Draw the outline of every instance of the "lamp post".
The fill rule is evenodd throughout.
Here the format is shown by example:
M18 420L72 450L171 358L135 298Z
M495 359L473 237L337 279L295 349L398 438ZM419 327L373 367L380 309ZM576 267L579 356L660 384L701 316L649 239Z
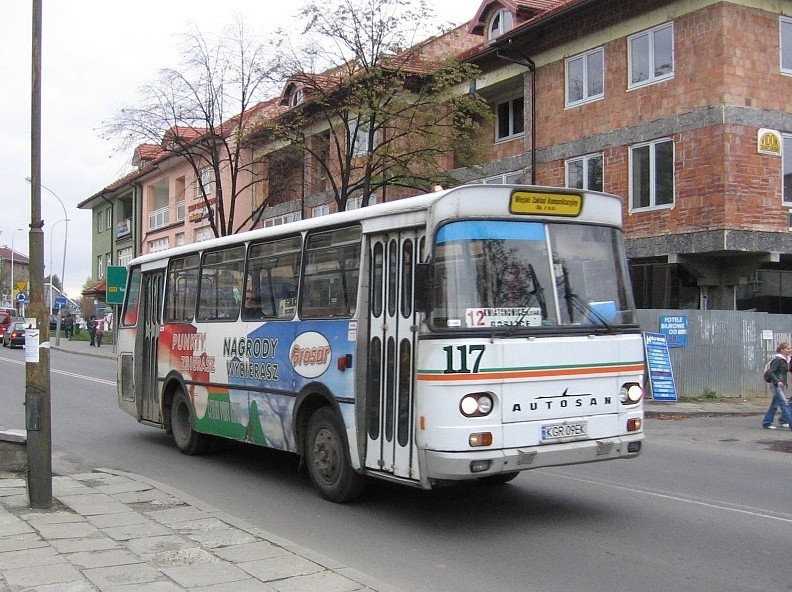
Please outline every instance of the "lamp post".
M16 309L17 304L14 300L14 289L15 285L14 280L14 258L15 254L14 247L14 241L16 232L22 231L24 230L20 228L18 228L13 231L12 235L11 248L11 274L10 272L11 280L11 287L10 291L12 304Z
M65 266L68 232L68 224L69 220L65 206L60 197L52 190L39 182L39 186L44 189L57 199L63 210L64 217L61 221L65 221L65 228L64 239L63 254L62 271L60 279L62 286L65 286ZM51 257L50 278L52 275L52 255ZM31 183L31 178L26 176L25 180L29 183ZM52 302L50 298L50 310L52 307Z
M68 218L64 218L53 223L50 232L50 262L49 285L49 311L51 315L54 305L54 298L53 294L54 290L53 277L52 268L53 270L53 246L54 228L58 223L65 222L68 226ZM55 344L60 346L60 334L61 316L59 311L56 316L56 325ZM61 280L62 287L60 292L63 293L63 280ZM64 252L64 262L65 260L65 250Z

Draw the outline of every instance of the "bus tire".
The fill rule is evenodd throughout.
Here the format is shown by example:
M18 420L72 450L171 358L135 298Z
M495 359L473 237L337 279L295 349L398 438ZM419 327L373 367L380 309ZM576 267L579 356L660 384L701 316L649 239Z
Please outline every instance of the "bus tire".
M519 475L519 471L514 471L516 472L511 472L481 477L478 480L480 484L489 485L500 485L505 484L513 480Z
M170 425L172 437L179 451L187 455L199 455L204 453L208 450L211 440L208 435L196 432L194 428L193 417L190 402L184 391L180 389L175 393L171 403L170 416Z
M305 450L307 467L312 481L323 497L331 502L342 503L353 500L362 493L365 485L365 478L353 470L343 436L343 430L335 413L328 407L321 407L312 415L308 426Z

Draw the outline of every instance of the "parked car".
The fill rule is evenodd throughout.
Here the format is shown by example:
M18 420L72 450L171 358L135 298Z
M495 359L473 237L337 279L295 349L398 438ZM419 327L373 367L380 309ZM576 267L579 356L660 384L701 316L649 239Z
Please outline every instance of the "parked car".
M25 323L17 321L11 324L5 332L2 339L2 345L5 347L23 347L25 344Z
M11 325L13 321L12 313L5 311L0 311L0 336L3 336L7 330Z

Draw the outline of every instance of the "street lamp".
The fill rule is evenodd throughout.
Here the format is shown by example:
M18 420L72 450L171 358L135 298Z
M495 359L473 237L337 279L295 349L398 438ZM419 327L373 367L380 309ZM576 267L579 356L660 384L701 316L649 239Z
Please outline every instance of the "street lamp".
M67 226L69 219L65 218L64 219L60 219L53 223L50 232L50 275L49 273L50 281L49 299L50 307L50 315L53 307L53 280L52 282L53 275L52 271L53 267L53 245L54 229L57 224L65 221ZM63 286L63 280L61 279L62 288ZM61 288L61 294L64 292Z
M63 209L64 217L62 221L66 221L65 228L63 252L62 273L60 279L62 286L65 286L65 266L68 232L68 224L69 220L65 206L60 197L52 190L40 183L39 186L44 189L57 199ZM32 183L31 177L26 177L25 179L28 183ZM50 267L50 279L52 275L52 267ZM50 300L50 310L52 307L52 303ZM51 265L52 263L52 253L51 255ZM50 292L51 294L51 287Z
M20 228L16 228L12 234L11 249L11 287L10 291L12 302L12 306L16 307L17 305L15 301L13 301L14 293L14 285L15 287L14 278L14 257L15 253L14 248L14 244L15 234L20 231L24 230Z

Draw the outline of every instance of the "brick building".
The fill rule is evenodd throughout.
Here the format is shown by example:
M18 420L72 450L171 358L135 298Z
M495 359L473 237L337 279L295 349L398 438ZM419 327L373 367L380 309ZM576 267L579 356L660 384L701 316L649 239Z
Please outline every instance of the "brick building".
M625 229L638 308L731 309L788 312L792 307L792 116L789 109L792 92L792 2L685 0L488 0L478 6L470 22L425 46L427 52L448 51L480 67L482 73L469 87L491 104L494 120L479 140L486 149L476 166L452 170L459 182L520 182L600 189L623 197ZM262 225L333 211L333 203L319 190L267 206ZM106 204L99 197L128 190L115 184L112 190L89 198L81 207ZM153 169L142 169L135 182L162 183ZM147 205L142 199L140 236L146 235ZM281 103L288 107L294 87L287 86ZM186 213L169 232L191 222ZM137 251L148 252L151 246L141 239ZM264 199L252 190L251 204Z

